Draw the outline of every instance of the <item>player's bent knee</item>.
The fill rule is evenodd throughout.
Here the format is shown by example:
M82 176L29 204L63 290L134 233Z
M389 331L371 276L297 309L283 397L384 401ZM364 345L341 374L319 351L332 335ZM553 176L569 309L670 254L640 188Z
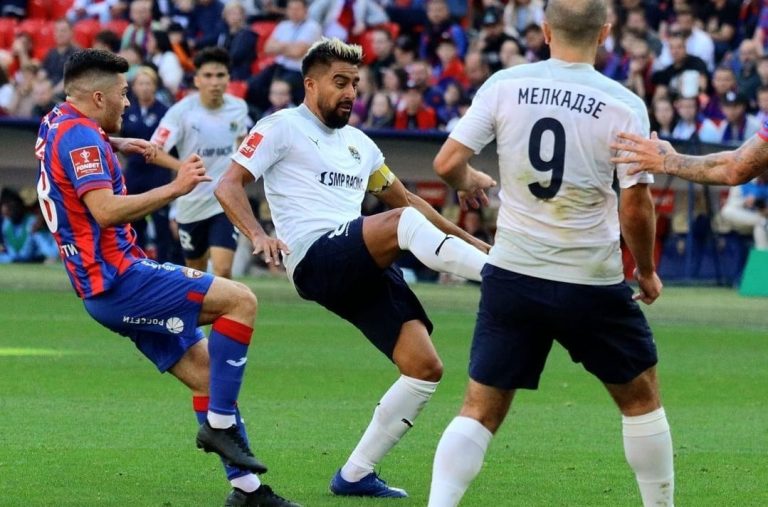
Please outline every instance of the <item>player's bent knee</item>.
M443 365L440 359L436 357L427 360L412 364L399 366L401 373L407 376L421 380L431 382L438 382L442 379L443 371Z

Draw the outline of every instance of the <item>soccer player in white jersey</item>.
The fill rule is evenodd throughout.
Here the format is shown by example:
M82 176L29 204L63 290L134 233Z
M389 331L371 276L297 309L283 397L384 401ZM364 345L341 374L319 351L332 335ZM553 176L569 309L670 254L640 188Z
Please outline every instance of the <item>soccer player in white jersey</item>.
M603 382L621 412L625 456L636 477L644 506L672 506L674 485L673 452L668 422L660 401L655 370L657 356L652 334L636 299L650 305L662 292L652 259L655 217L648 185L653 179L647 174L627 175L628 166L611 164L611 144L620 130L647 136L650 125L643 100L593 69L597 48L609 34L606 0L550 0L545 10L544 33L552 55L550 60L500 71L485 83L439 153L434 162L436 172L470 199L484 194L491 178L467 164L472 156L496 138L501 178L501 202L496 241L483 272L480 306L470 356L469 383L460 415L452 420L441 438L434 458L429 507L456 506L481 467L489 442L507 414L516 389L536 389L554 339L567 349L572 359ZM620 230L635 259L640 293L634 296L624 280L619 244ZM615 176L618 180L620 198L611 187Z
M306 98L301 106L273 114L257 123L235 154L229 170L220 181L216 194L235 225L252 240L256 253L263 252L265 261L279 264L282 251L289 276L302 298L313 300L354 324L369 340L397 366L401 375L376 406L372 421L346 463L333 477L330 488L334 495L392 497L407 496L404 490L388 486L372 469L412 426L413 422L436 389L442 374L442 364L429 337L433 327L420 303L392 263L403 250L409 250L430 268L479 281L488 246L440 216L428 203L407 191L385 164L383 154L368 136L347 124L356 95L362 52L360 46L348 45L336 39L323 39L311 47L302 62ZM262 177L278 238L267 237L250 209L244 187ZM374 216L361 217L361 204L367 190L394 209Z
M202 159L212 182L199 185L190 193L176 200L176 220L179 225L179 235L186 266L206 272L210 258L214 275L230 278L233 259L237 244L237 233L213 193L216 184L229 165L229 158L248 131L249 121L246 102L225 92L229 81L230 56L223 48L207 48L197 53L194 60L196 70L194 80L198 93L186 97L171 107L161 121L151 140L166 152L176 146L180 159L196 152Z

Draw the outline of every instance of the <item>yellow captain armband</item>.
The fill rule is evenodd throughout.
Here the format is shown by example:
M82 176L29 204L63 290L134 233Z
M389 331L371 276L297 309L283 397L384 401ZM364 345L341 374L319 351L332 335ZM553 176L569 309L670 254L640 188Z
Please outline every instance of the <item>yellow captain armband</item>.
M371 193L376 194L383 192L385 190L395 181L396 177L391 171L386 164L384 164L371 174L368 183L367 191Z

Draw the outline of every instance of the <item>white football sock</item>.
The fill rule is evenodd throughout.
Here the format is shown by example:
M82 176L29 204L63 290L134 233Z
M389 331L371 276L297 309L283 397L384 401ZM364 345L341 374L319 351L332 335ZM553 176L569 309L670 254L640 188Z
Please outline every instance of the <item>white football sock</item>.
M481 281L480 273L487 260L488 256L459 238L443 233L414 208L408 207L401 214L398 227L398 242L401 249L411 251L420 261L433 270L457 275L470 280Z
M486 451L493 434L478 421L468 417L458 416L448 425L439 442L433 464L433 470L428 507L452 507L457 506L471 482L477 475L481 469Z
M644 415L630 417L622 416L623 438L626 459L636 476L644 506L657 506L672 507L674 503L674 481L673 450L669 426L663 407Z
M246 475L232 479L230 482L232 486L241 490L247 493L251 493L260 487L261 482L258 476L252 473L245 474Z
M401 375L384 395L375 409L373 417L363 436L341 470L341 477L348 482L356 482L372 472L374 467L413 425L413 422L437 388L438 382L430 382Z
M230 427L236 424L236 419L234 414L230 415L220 414L213 412L209 410L207 413L207 420L210 426L215 429L225 429Z

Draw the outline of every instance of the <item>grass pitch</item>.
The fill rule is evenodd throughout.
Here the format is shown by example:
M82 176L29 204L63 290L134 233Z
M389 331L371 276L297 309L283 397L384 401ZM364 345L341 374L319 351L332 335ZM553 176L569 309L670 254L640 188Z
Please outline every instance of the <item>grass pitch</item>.
M216 458L194 450L195 421L188 392L172 376L159 376L127 340L111 333L90 319L69 286L61 266L0 266L0 506L221 506L229 489ZM396 377L396 370L350 325L316 305L299 300L285 279L248 279L260 300L260 315L240 403L256 454L271 467L263 479L281 493L307 506L426 505L432 458L440 434L460 406L466 377L466 365L478 295L477 287L416 286L417 291L435 324L434 340L445 364L444 382L411 431L381 464L380 472L391 484L406 488L412 497L404 500L335 499L326 489L331 476L344 461L367 424L377 400ZM768 299L743 299L729 289L669 288L658 302L646 310L659 346L662 394L672 428L676 459L678 506L768 506ZM483 470L465 497L464 506L637 506L641 504L632 475L623 458L619 415L601 386L555 346L538 392L520 392L507 422L492 443Z

